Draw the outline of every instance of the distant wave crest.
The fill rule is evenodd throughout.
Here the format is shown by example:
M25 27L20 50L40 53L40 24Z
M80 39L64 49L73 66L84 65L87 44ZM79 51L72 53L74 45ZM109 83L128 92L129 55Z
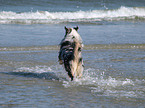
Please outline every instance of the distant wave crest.
M145 20L145 7L127 7L121 6L120 8L116 9L111 9L113 10L108 9L104 10L95 10L85 11L67 12L52 12L44 11L30 12L26 12L18 13L10 11L1 11L0 14L0 23L3 24L18 24L16 23L25 24L51 24L56 23L73 22L83 22L100 21L110 21L131 20Z

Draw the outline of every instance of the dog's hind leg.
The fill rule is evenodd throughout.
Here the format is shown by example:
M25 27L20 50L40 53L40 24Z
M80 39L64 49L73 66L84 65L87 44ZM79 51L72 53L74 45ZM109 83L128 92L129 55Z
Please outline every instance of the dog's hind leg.
M74 40L75 44L74 53L73 65L72 66L74 74L75 77L79 77L79 79L82 75L83 68L82 64L83 60L82 62L81 51L81 45L75 38Z
M80 79L82 77L83 71L83 62L82 58L79 58L79 60L77 70L77 75Z

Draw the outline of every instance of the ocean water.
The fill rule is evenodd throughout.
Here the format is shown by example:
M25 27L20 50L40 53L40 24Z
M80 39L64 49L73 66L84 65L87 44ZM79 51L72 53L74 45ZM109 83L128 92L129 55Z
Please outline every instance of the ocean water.
M28 0L0 0L0 107L5 108L9 107L16 108L21 108L25 107L34 108L78 108L145 108L145 0L82 0L78 1L74 0ZM65 33L64 26L71 27L79 26L78 32L81 36L83 40L84 46L82 53L85 67L82 78L71 81L64 69L58 62L59 44Z

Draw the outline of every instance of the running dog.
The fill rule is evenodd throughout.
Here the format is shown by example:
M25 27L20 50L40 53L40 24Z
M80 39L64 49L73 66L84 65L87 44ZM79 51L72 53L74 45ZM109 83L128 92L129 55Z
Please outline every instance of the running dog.
M71 79L72 82L75 76L76 79L78 77L79 79L82 75L84 65L83 67L83 61L81 53L81 50L83 46L82 39L78 33L77 30L78 32L78 25L77 27L71 28L66 28L65 26L65 33L66 31L65 35L60 44L60 49L58 59L59 57L59 63L64 65L65 70L67 71L68 75Z

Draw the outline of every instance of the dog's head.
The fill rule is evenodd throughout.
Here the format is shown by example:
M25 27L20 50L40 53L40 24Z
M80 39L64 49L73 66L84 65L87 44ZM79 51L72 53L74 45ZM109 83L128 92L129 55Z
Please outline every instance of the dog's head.
M82 39L81 37L78 33L78 31L79 27L77 26L78 27L68 28L66 26L64 27L65 29L65 35L60 44L65 41L73 41L74 37L82 46L83 48Z
M70 35L74 35L74 36L79 34L77 32L78 30L79 29L78 26L73 28L67 28L65 25L65 36Z

